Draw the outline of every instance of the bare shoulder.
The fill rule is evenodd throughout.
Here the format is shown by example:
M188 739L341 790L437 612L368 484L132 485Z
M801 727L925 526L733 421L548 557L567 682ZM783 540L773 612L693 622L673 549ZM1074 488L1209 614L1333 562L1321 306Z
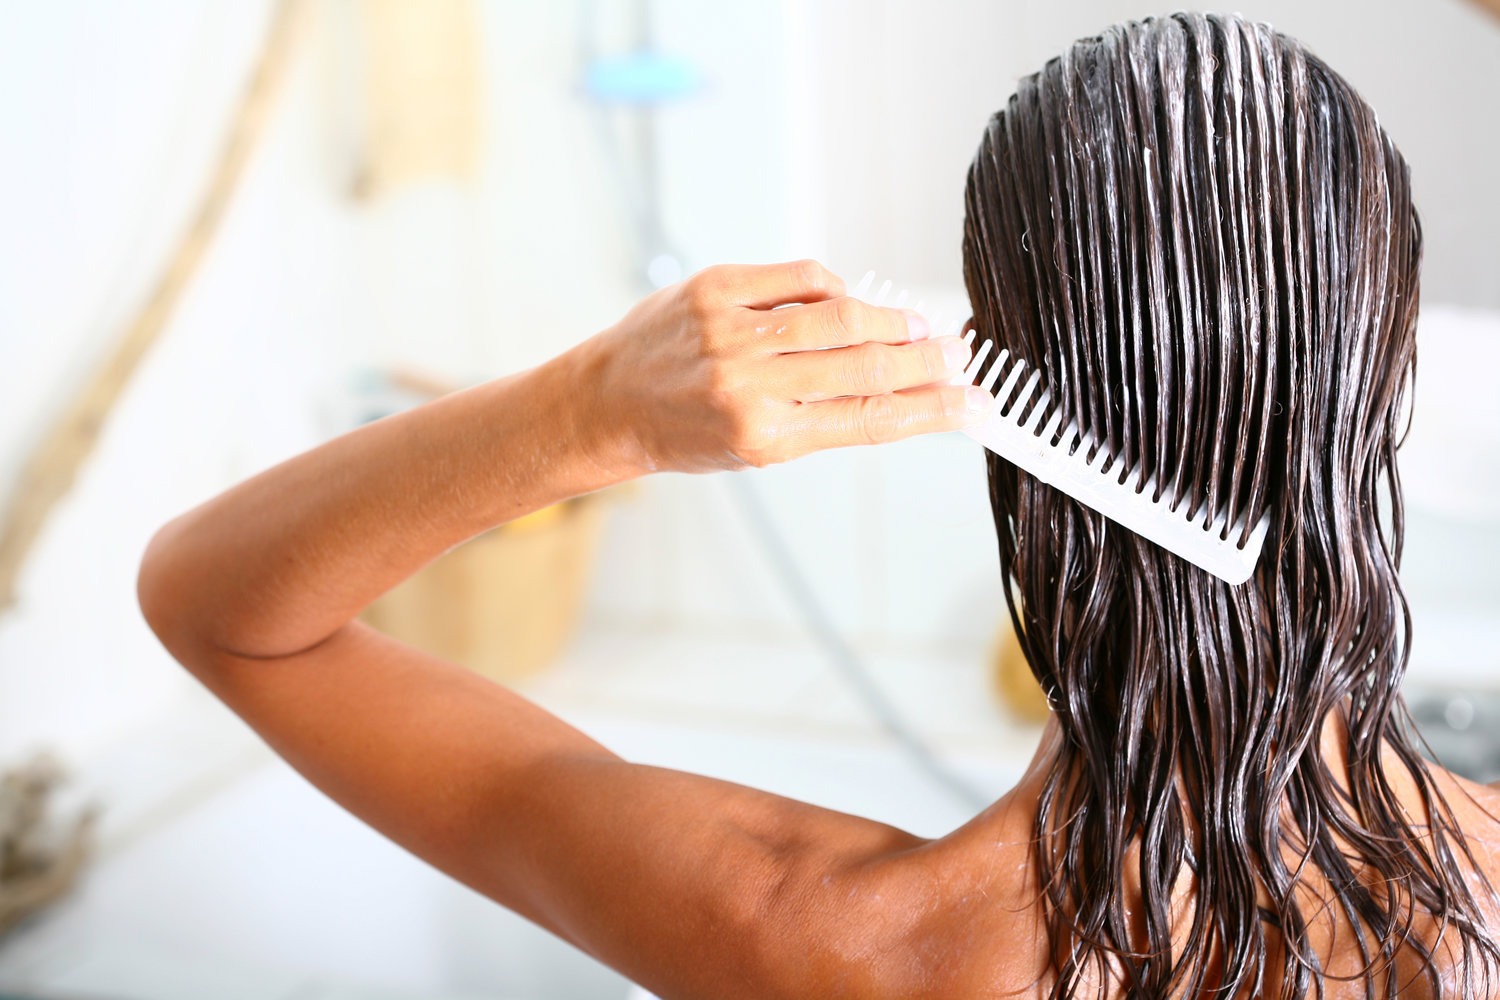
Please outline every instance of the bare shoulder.
M1500 784L1480 784L1431 762L1427 768L1437 787L1444 796L1466 838L1476 847L1483 845L1492 852L1496 861L1500 864Z
M1500 890L1500 786L1477 783L1429 761L1426 767L1436 789L1443 797L1463 838L1465 846L1479 872L1485 876L1493 887ZM1475 891L1475 900L1493 927L1500 927L1500 900L1480 891ZM1460 854L1459 865L1467 870L1469 864Z
M1426 768L1436 787L1443 795L1466 835L1490 842L1500 849L1500 782L1485 784L1471 780L1428 759Z
M884 940L900 940L912 975L902 984L904 996L945 997L975 996L1040 997L1048 995L1055 971L1050 960L1032 847L1036 800L1019 787L968 824L941 839L925 842L918 848L885 856L867 875L868 898L881 901L883 920L900 913L901 929ZM1500 890L1500 788L1475 783L1435 765L1427 765L1435 787L1446 802L1478 870ZM1476 890L1475 899L1493 926L1500 927L1500 904ZM1408 776L1392 775L1404 801L1421 812Z
M1044 995L1049 967L1045 929L1040 917L1031 843L1034 803L1018 788L953 833L908 852L890 855L869 876L870 895L881 900L884 915L899 914L903 925L896 936L902 941L910 974L898 994L907 997L1030 997Z

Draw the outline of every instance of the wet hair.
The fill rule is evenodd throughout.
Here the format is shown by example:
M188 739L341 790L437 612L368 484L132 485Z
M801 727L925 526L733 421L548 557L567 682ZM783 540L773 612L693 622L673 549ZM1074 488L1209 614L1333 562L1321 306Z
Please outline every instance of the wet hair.
M1216 579L989 454L989 484L1012 623L1064 734L1039 800L1034 855L1055 965L1052 997L1072 997L1115 977L1128 997L1322 995L1325 977L1311 933L1319 920L1341 919L1340 940L1357 944L1366 997L1395 997L1415 976L1454 995L1435 935L1461 943L1461 995L1488 994L1498 950L1488 931L1466 872L1479 872L1453 813L1422 762L1399 689L1409 655L1410 617L1397 577L1404 523L1395 458L1413 361L1422 237L1406 164L1370 108L1340 76L1293 39L1239 16L1180 14L1123 24L1079 42L1027 79L989 123L967 178L963 257L978 332L1045 370L1044 384L1069 420L1184 502L1271 515L1256 575L1239 587ZM1332 711L1347 716L1347 776L1335 773L1319 739ZM1400 804L1386 768L1408 771L1429 815L1412 820Z

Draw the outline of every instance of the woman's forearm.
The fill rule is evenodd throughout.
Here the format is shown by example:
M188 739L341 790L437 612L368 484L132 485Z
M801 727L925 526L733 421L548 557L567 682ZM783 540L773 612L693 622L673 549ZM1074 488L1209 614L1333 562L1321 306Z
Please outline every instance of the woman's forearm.
M563 499L596 490L639 474L621 440L610 440L610 427L585 417L598 374L593 342L586 342L539 367L464 390L360 428L265 471L167 524L151 542L141 570L141 601L149 620L178 655L217 650L250 657L278 657L316 645L358 614L369 602L447 549L487 529Z

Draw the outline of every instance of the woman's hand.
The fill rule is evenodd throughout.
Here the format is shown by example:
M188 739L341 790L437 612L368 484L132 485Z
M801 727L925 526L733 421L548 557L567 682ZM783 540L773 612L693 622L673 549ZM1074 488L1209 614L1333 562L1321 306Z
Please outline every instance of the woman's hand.
M580 419L593 439L617 442L641 471L701 472L775 464L826 448L885 442L924 433L957 429L985 418L995 399L983 389L946 384L967 364L972 352L958 336L929 340L926 322L913 312L876 307L844 295L844 282L813 260L786 264L711 267L643 299L620 322L580 346L591 358L589 379L595 391Z

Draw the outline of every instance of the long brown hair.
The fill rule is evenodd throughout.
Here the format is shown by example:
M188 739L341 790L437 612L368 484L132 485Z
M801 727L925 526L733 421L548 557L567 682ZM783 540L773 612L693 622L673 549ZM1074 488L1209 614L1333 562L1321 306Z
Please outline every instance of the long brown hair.
M1462 942L1461 995L1489 993L1491 963L1500 958L1463 871L1476 867L1451 810L1418 755L1400 692L1411 625L1398 577L1404 517L1395 459L1414 346L1422 236L1405 162L1369 107L1345 81L1293 39L1238 16L1179 14L1123 24L1080 42L1028 78L989 124L967 178L964 271L978 332L1044 369L1046 388L1081 429L1188 501L1270 514L1269 536L1252 581L1230 587L990 455L987 468L1011 615L1029 663L1052 703L1065 738L1048 774L1035 825L1035 853L1057 968L1053 997L1069 997L1113 968L1131 997L1322 994L1324 975L1308 931L1326 908L1346 919L1364 962L1365 996L1396 997L1413 949L1436 995L1443 995L1436 944L1411 931L1424 913ZM1334 775L1319 743L1325 718L1336 710L1347 715L1347 778ZM1391 759L1411 775L1429 814L1415 821L1402 810L1385 769ZM1188 931L1173 944L1173 892L1185 872L1193 888ZM1122 888L1128 867L1139 882L1138 912L1129 913ZM1315 874L1328 899L1308 890Z

